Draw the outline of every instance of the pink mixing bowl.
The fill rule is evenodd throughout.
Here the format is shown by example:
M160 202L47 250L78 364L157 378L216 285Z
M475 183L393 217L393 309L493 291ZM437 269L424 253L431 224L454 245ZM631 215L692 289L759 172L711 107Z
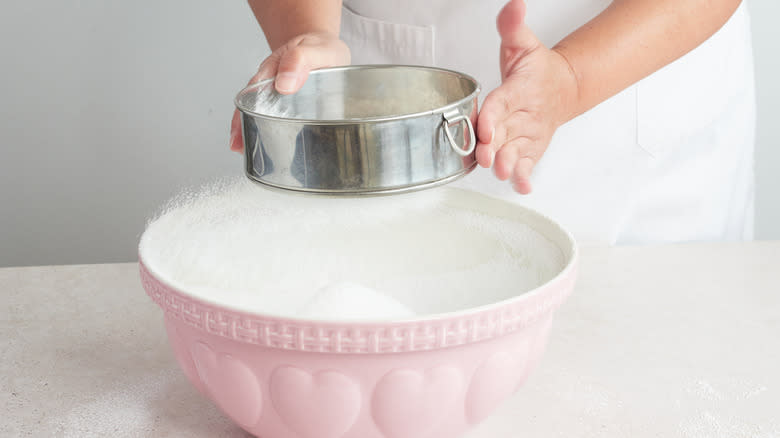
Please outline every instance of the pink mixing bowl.
M396 322L358 323L322 322L281 318L237 310L198 299L165 283L153 268L140 261L140 273L145 291L164 311L168 336L178 363L194 386L217 404L224 413L251 434L267 438L453 438L487 417L500 402L515 392L538 363L546 344L554 312L573 289L576 275L577 247L571 235L550 219L520 206L511 206L513 214L547 238L564 256L564 265L553 278L532 291L519 291L517 297L472 309Z

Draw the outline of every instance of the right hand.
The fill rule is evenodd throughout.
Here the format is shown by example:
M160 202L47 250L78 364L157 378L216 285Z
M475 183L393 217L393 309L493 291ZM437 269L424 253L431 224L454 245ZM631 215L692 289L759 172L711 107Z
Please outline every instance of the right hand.
M335 35L324 32L302 34L293 38L285 44L273 51L271 55L263 61L257 72L250 80L248 85L270 78L275 77L275 89L282 94L292 94L300 90L307 78L310 71L315 69L335 66L348 65L350 61L350 51L346 44ZM239 112L235 110L231 124L230 149L237 152L243 152L243 142Z

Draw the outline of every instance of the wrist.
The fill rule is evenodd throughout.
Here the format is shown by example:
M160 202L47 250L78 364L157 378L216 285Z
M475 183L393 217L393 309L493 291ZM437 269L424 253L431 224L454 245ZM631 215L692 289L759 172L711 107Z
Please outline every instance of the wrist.
M567 50L564 46L558 45L551 49L554 56L558 59L561 72L559 76L560 78L561 115L560 124L566 123L584 112L582 108L581 87L582 82L578 72L567 55Z

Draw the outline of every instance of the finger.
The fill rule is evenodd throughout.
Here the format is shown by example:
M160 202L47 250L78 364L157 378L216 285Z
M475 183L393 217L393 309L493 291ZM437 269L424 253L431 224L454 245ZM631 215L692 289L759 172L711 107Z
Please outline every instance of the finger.
M478 164L483 168L487 168L491 167L494 159L495 151L491 145L495 133L494 128L490 128L485 135L486 128L482 128L482 134L480 134L480 127L490 122L479 122L479 115L475 126L475 130L477 141L475 156Z
M487 159L488 152L482 152L488 162L489 160L491 166L494 165L496 153L506 144L517 138L528 138L533 139L538 137L539 127L538 121L534 120L533 114L525 110L518 110L508 114L506 118L498 123L494 131L492 145L483 149L490 149L490 157Z
M478 164L484 168L490 168L494 160L495 153L490 145L478 142L476 148L475 156Z
M526 54L533 51L542 45L534 33L525 23L526 6L524 0L512 0L502 9L497 18L497 28L501 38L500 57L500 66L502 74L502 78L505 78L509 71L512 63L520 59Z
M234 112L233 117L231 122L230 145L230 150L238 152L243 152L244 145L243 144L243 138L240 123L240 116L237 108Z
M522 109L506 114L506 118L496 124L493 144L500 147L514 139L521 137L527 137L534 138L539 130L539 122L534 119L534 115L529 111Z
M276 76L279 64L280 59L280 55L278 53L274 53L267 58L263 61L258 69L257 73L251 78L248 84L249 85L259 82L263 80L271 78Z
M489 167L490 163L486 163L484 160L497 150L496 146L500 144L495 141L496 127L500 121L505 119L509 110L506 92L500 87L488 94L479 113L477 121L477 137L479 141L478 146L486 151L482 153L483 161L479 163L485 167Z
M536 162L533 158L527 156L519 158L515 164L511 180L514 190L521 194L530 194L532 190L532 186L530 180L532 172Z
M275 82L275 87L278 92L284 94L291 94L297 92L302 86L309 72L306 68L306 49L301 47L296 47L284 54L280 60Z
M517 30L522 26L523 26L526 12L526 3L522 0L511 0L502 8L497 17L496 24L499 34L502 38L504 40L512 41L512 37Z
M484 168L488 168L492 166L494 156L494 152L490 144L493 134L491 131L489 134L480 136L480 127L481 125L479 121L480 114L478 112L474 125L474 129L477 142L475 150L475 157L479 165Z
M495 160L496 153L504 143L511 139L529 135L529 126L533 126L530 119L530 115L524 111L517 111L512 113L506 114L506 118L497 123L491 131L492 143L478 143L476 154L477 162L483 167L488 168L492 166Z
M334 48L317 45L300 45L290 49L283 53L279 61L278 70L275 84L277 91L283 94L291 94L297 92L303 85L311 70L318 68L331 66L334 58Z
M499 180L504 181L510 178L515 170L515 166L518 160L523 157L530 156L533 140L527 137L519 137L509 141L500 147L496 153L493 168L494 173Z

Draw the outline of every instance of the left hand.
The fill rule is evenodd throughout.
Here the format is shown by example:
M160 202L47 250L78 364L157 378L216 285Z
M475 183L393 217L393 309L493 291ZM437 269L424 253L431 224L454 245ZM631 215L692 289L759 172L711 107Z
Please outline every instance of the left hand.
M488 94L478 116L477 127L478 142L476 152L477 161L483 167L492 167L497 178L503 181L509 179L517 193L526 194L531 192L530 176L533 169L546 150L556 129L565 122L572 118L577 97L577 79L567 60L558 52L548 49L541 43L524 22L526 8L523 0L511 0L498 15L497 25L502 41L500 55L500 65L503 84Z

